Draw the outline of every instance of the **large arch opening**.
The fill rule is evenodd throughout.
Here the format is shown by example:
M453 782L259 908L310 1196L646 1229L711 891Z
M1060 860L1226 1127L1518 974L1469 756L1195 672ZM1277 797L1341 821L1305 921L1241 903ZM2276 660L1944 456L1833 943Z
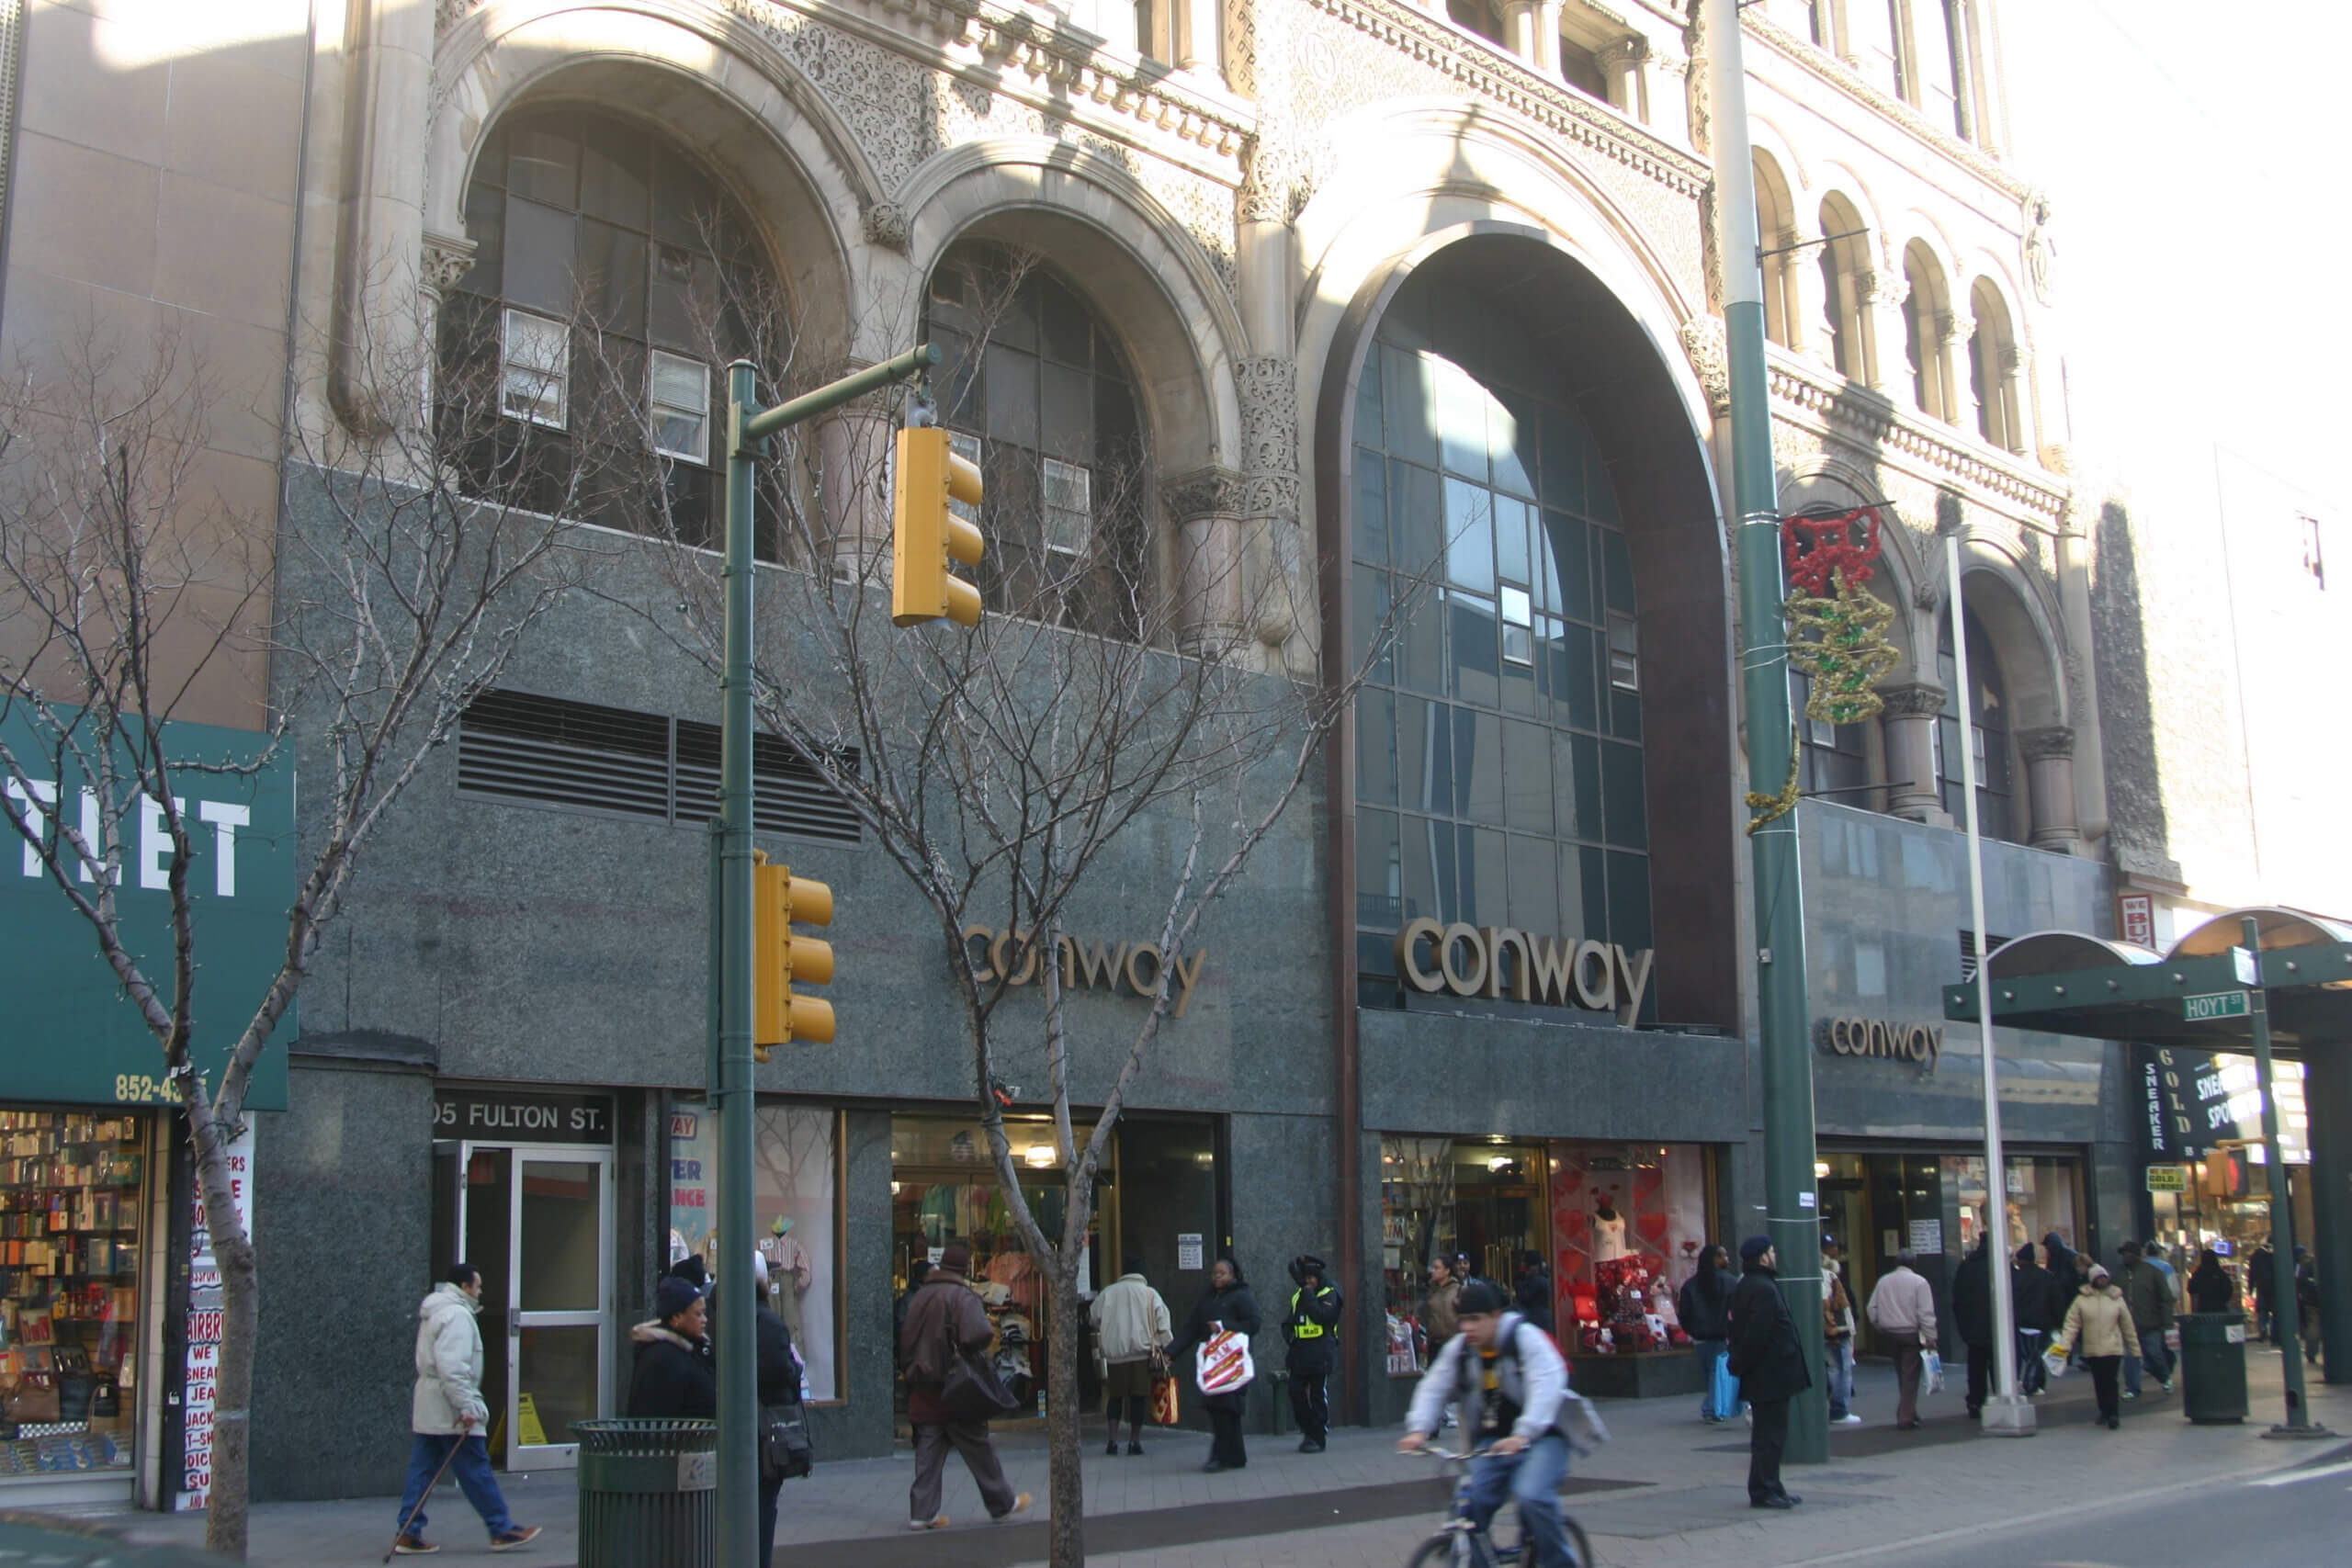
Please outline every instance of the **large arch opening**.
M1356 706L1340 816L1358 1003L1396 1006L1394 936L1411 919L1437 919L1656 951L1656 970L1637 1021L1738 1026L1730 876L1734 842L1724 792L1731 774L1723 550L1703 452L1671 373L1634 316L1589 269L1531 235L1488 232L1464 238L1367 286L1329 361L1316 424L1317 502L1325 527L1327 646L1340 669L1396 604L1396 642Z

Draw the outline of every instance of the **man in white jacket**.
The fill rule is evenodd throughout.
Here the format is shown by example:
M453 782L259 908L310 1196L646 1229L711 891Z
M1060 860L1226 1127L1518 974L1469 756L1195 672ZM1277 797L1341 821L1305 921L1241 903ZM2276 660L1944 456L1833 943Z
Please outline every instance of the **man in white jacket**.
M1476 1278L1464 1285L1458 1298L1459 1332L1442 1347L1417 1389L1398 1450L1418 1451L1439 1428L1447 1404L1459 1403L1463 1426L1483 1450L1473 1470L1468 1507L1483 1530L1506 1499L1516 1503L1537 1568L1591 1568L1577 1561L1559 1512L1559 1488L1568 1468L1570 1442L1561 1422L1565 1405L1576 1404L1596 1441L1608 1436L1594 1410L1569 1389L1566 1364L1550 1336L1513 1313L1499 1285Z
M541 1533L540 1528L515 1526L491 1468L485 1432L487 1411L481 1392L484 1353L477 1320L482 1286L480 1272L469 1264L458 1261L420 1304L412 1418L413 1440L394 1551L399 1555L437 1553L439 1547L425 1541L424 1494L446 1462L488 1529L492 1551L507 1551L527 1545Z
M1150 1409L1153 1354L1165 1348L1172 1337L1171 1317L1162 1296L1146 1281L1141 1258L1130 1254L1123 1258L1123 1275L1096 1296L1089 1309L1104 1364L1108 1443L1106 1454L1118 1454L1117 1431L1123 1402L1130 1423L1129 1455L1141 1455L1140 1432Z
M1916 1254L1907 1249L1898 1252L1895 1269L1879 1280L1868 1303L1867 1315L1893 1350L1898 1377L1897 1429L1907 1430L1918 1427L1917 1401L1925 1352L1938 1345L1938 1329L1932 1288L1928 1280L1915 1271Z

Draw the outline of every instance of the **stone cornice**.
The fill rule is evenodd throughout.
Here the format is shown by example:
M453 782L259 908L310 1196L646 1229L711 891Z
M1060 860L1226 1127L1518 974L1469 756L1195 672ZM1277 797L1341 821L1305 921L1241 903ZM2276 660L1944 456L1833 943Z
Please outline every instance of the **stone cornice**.
M1394 0L1299 0L1455 80L1468 92L1524 117L1549 130L1662 183L1680 196L1702 195L1712 176L1707 164L1562 84L1554 84L1521 61L1443 19Z
M1819 431L1898 458L1930 479L1959 480L2001 501L2047 527L2059 524L2071 494L2063 480L1962 434L1956 428L1925 419L1865 387L1806 365L1783 350L1768 350L1768 374L1776 418L1787 418L1792 410Z
M2031 188L2018 175L1956 135L1938 130L1914 107L1874 86L1830 53L1785 30L1752 6L1742 12L1744 31L1819 82L1911 134L1919 143L2022 205Z

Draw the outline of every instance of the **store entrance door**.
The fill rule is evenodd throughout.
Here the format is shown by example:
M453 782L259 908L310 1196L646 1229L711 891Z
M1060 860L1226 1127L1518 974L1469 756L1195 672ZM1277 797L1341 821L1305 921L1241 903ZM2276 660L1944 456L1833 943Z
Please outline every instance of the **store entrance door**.
M605 1384L613 1292L611 1234L612 1156L610 1148L543 1145L515 1146L464 1142L455 1149L457 1256L473 1264L482 1275L480 1323L485 1351L483 1395L491 1415L492 1456L509 1467L569 1468L578 1461L571 1424L608 1410Z

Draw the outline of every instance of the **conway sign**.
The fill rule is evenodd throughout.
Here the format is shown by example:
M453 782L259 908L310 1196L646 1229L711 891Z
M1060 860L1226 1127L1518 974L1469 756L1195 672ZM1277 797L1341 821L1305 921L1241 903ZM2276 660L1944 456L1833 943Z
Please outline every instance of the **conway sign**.
M1630 1027L1637 1017L1652 975L1654 950L1634 951L1596 941L1538 936L1510 928L1482 927L1422 919L1408 922L1394 940L1398 973L1409 987L1425 993L1449 992L1461 997L1484 997L1616 1013L1621 1023Z

